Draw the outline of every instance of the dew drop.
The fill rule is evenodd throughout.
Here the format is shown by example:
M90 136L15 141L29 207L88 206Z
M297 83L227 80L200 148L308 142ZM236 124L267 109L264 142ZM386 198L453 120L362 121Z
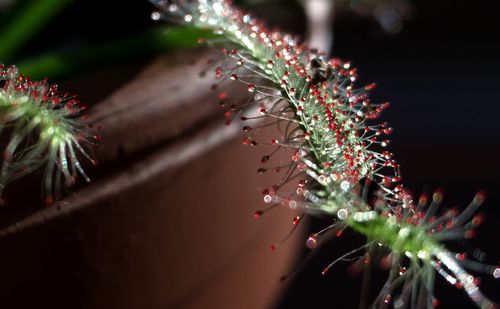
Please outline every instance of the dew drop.
M226 111L225 113L224 111L225 124L228 125L230 124L232 119L232 115L230 111Z
M268 170L264 168L259 168L258 170L257 168L257 173L259 174L263 174Z
M496 267L493 271L493 277L496 279L500 278L500 268L498 267Z
M254 85L248 85L247 90L250 92L255 92L256 88L256 86Z
M272 197L268 194L264 196L264 202L266 203L270 203L272 201Z
M50 197L46 197L45 200L45 206L52 206L54 202L54 199L53 198L49 196Z
M435 298L433 298L431 303L432 307L436 308L437 306L438 308L439 303L439 302L440 301Z
M384 297L383 301L384 299L384 303L388 304L391 300L392 298L393 297L389 294L388 294Z
M244 133L245 132L246 133L252 130L252 128L248 126L244 126L242 129Z
M257 210L259 211L255 211L253 215L254 219L257 219L261 217L264 212L261 210Z
M249 145L251 142L251 140L248 136L246 139L245 137L242 141L242 144L245 145Z
M266 163L268 160L269 162L270 156L268 155L266 155L261 158L261 163Z
M349 181L345 180L343 181L342 181L340 185L342 190L346 192L347 191L349 190L350 186L350 185Z
M155 21L157 21L161 18L161 14L159 12L155 11L156 12L151 13L151 19Z
M178 8L176 4L170 4L168 7L168 11L172 12L176 12Z
M312 234L314 235L310 235L306 241L306 245L309 249L313 249L316 248L317 244L317 239L316 235Z
M338 209L337 216L340 220L345 220L347 217L348 213L346 209L345 208L343 208L339 210Z
M478 204L482 204L484 201L486 197L486 194L484 190L480 190L482 191L477 192L474 198L474 202Z

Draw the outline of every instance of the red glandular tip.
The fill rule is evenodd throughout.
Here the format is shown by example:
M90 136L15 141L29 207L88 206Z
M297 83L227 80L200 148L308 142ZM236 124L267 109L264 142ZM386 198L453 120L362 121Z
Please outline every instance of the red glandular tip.
M45 206L52 206L54 202L54 199L51 197L46 197L44 203L45 201Z
M442 201L443 197L444 193L443 195L443 190L441 189L437 189L433 194L432 198L434 202L439 203Z
M432 307L436 308L437 307L439 306L439 300L435 298L433 298L431 303Z
M484 201L486 197L486 192L483 190L479 190L481 191L477 192L474 198L474 202L478 204L482 204Z
M310 235L306 241L306 245L309 249L313 249L316 248L317 244L317 236L313 234L314 235Z
M264 211L260 210L256 211L255 211L253 215L254 219L258 219L263 215Z

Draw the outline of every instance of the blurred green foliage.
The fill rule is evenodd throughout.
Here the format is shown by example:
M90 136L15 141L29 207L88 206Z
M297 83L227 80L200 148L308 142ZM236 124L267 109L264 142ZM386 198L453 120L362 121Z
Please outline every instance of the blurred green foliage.
M17 64L23 74L33 79L38 79L48 77L52 79L62 79L95 69L115 65L141 57L156 54L177 48L192 48L197 46L197 39L201 37L208 37L212 36L211 32L187 27L167 27L161 26L148 29L136 34L119 39L112 39L108 42L93 45L75 46L60 52L53 52L29 59ZM0 13L0 62L9 62L16 58L20 50L41 30L55 17L62 12L74 0L16 0Z

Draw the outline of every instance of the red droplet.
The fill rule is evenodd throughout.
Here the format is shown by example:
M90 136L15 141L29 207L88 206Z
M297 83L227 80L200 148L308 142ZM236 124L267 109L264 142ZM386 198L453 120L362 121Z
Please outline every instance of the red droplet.
M471 229L472 230L467 230L464 234L465 238L470 239L475 237L476 235L476 234L475 230Z
M261 163L266 163L268 160L269 162L270 156L266 155L261 158Z
M343 232L344 231L340 230L336 232L336 237L341 237Z
M484 215L482 214L478 214L474 216L472 220L472 224L475 226L477 226L481 224L484 220Z
M436 190L433 194L432 198L434 202L438 203L442 201L443 195L443 190L441 189L437 189L439 190Z
M390 302L392 300L392 296L389 294L387 294L384 298L384 303L386 303L386 304Z
M486 197L486 192L483 190L479 190L481 191L477 192L474 198L474 201L478 204L482 204L484 201Z
M227 96L226 92L220 92L218 95L219 100L223 100L227 98Z
M301 217L297 216L293 219L292 223L295 225L296 225L300 222L300 218Z
M251 131L252 128L248 126L245 126L241 129L246 133L250 131Z
M45 200L45 206L49 206L53 205L54 201L55 200L51 197L46 197Z
M270 252L274 252L272 251L276 250L276 245L272 244L271 244L268 249L269 249Z
M371 90L375 88L376 87L376 83L373 83L369 84L365 86L365 90Z
M267 170L268 169L262 168L258 168L257 171L258 174L264 174Z
M437 307L439 306L439 301L435 298L433 298L431 303L432 307L436 308Z
M243 145L249 145L251 143L251 139L248 137L247 137L243 139L242 142Z
M232 117L231 119L232 113L230 111L226 111L225 113L224 111L225 124L228 125L231 123Z
M257 219L261 217L264 212L261 210L257 210L259 211L255 211L253 215L254 219Z

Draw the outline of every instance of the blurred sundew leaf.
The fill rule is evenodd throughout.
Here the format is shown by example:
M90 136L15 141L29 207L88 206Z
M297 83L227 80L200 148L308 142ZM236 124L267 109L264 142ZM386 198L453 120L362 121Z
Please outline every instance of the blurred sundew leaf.
M97 45L85 46L72 50L56 53L49 54L27 60L18 64L18 66L21 72L33 79L38 79L46 77L53 79L60 79L97 68L107 67L125 62L142 56L151 55L175 49L193 48L199 45L197 42L199 38L209 38L214 36L211 31L193 28L176 26L167 28L151 28L139 34L122 39Z
M12 59L14 55L54 17L70 4L73 0L24 0L16 3L4 14L0 15L1 20L0 23L0 61L6 62Z

